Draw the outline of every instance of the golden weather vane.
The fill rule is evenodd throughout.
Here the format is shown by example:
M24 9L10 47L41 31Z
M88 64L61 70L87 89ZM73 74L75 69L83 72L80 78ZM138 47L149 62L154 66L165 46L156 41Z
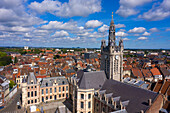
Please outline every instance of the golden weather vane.
M112 21L113 19L113 11L112 13Z

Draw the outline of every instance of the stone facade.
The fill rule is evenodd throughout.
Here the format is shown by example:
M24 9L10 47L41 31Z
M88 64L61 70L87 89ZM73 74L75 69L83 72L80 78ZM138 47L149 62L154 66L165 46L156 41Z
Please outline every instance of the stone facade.
M22 90L22 106L25 107L32 105L34 105L38 104L42 102L46 102L56 100L65 99L69 97L69 85L67 79L64 77L53 77L45 78L39 81L36 78L33 72L31 72L28 76L28 77L23 79L21 86Z
M123 49L124 51L123 41L124 40L120 39L118 47L116 44L115 27L114 22L112 17L112 20L110 24L109 33L108 46L106 46L106 41L104 40L102 40L101 45L101 65L100 69L105 71L106 74L108 79L112 79L120 81L122 80L123 70Z

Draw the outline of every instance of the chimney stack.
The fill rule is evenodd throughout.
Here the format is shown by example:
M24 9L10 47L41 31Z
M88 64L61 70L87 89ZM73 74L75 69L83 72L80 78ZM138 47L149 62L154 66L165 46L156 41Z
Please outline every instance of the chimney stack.
M148 102L148 103L150 107L152 103L152 99L149 99Z

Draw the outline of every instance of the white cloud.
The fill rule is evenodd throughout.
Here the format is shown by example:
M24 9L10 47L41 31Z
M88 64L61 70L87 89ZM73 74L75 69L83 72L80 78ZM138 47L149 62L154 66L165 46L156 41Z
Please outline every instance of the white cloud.
M40 3L35 1L30 4L29 7L33 10L39 13L43 13L47 12L57 16L65 17L82 16L88 16L88 15L96 12L100 12L101 10L101 0L69 0L69 2L67 2L61 3L60 1L56 0L45 0Z
M56 31L54 35L51 36L53 37L62 37L69 36L69 33L63 30L61 31Z
M123 38L123 40L127 41L131 39L128 38Z
M119 24L115 25L116 29L117 28L127 27L123 24Z
M117 14L123 17L127 17L133 15L135 15L139 13L139 11L137 11L132 8L124 7L125 6L120 6L120 8L116 11L116 15Z
M148 36L152 33L148 33L146 30L143 34L143 36Z
M49 29L47 30L51 29L62 30L75 30L76 27L77 29L77 23L75 22L64 22L66 23L55 21L51 21L46 25L41 26L42 29Z
M106 37L106 34L103 35L102 33L94 32L84 32L86 33L76 34L80 37L84 37L97 38L101 38Z
M115 12L121 16L126 17L133 15L135 15L139 13L140 11L134 8L138 7L136 6L141 6L147 3L152 2L152 0L120 0L119 2L120 6L118 10Z
M167 28L166 31L170 31L170 28Z
M97 20L89 20L87 23L86 21L85 28L95 28L100 26L104 23Z
M139 36L141 34L134 34L134 36Z
M156 28L152 28L148 30L150 30L150 32L156 32L160 31Z
M156 7L152 7L152 9L151 9L147 12L143 13L143 15L140 15L137 17L142 18L149 21L155 21L162 20L169 17L170 15L170 0L164 0L160 5Z
M120 29L119 32L123 32L127 30L124 29Z
M147 30L145 29L147 28L141 27L135 27L135 28L128 31L130 33L141 33Z
M149 38L146 37L139 37L138 40L145 40Z
M41 18L35 17L36 16L29 14L31 13L27 13L25 8L23 4L23 0L0 0L0 23L4 22L3 23L3 25L10 26L31 26L36 24L40 24L43 23L43 20L39 19Z
M104 25L99 28L98 29L99 32L104 32L108 30L109 30L109 26L104 24Z
M115 35L118 36L123 37L129 35L127 33L123 32L116 32Z
M24 39L22 40L29 41L30 41L30 39Z

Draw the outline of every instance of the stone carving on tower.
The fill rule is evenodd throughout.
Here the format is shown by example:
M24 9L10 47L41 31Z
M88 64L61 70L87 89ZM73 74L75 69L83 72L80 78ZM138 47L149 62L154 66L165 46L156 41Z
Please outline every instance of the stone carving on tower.
M108 42L108 46L106 46L106 41L104 40L101 41L101 62L100 69L105 71L106 75L108 79L113 79L119 81L123 80L122 79L123 69L123 52L124 48L123 41L121 38L119 41L119 45L116 45L116 44L115 27L113 19L113 11L112 14L112 19L110 24L109 33Z

